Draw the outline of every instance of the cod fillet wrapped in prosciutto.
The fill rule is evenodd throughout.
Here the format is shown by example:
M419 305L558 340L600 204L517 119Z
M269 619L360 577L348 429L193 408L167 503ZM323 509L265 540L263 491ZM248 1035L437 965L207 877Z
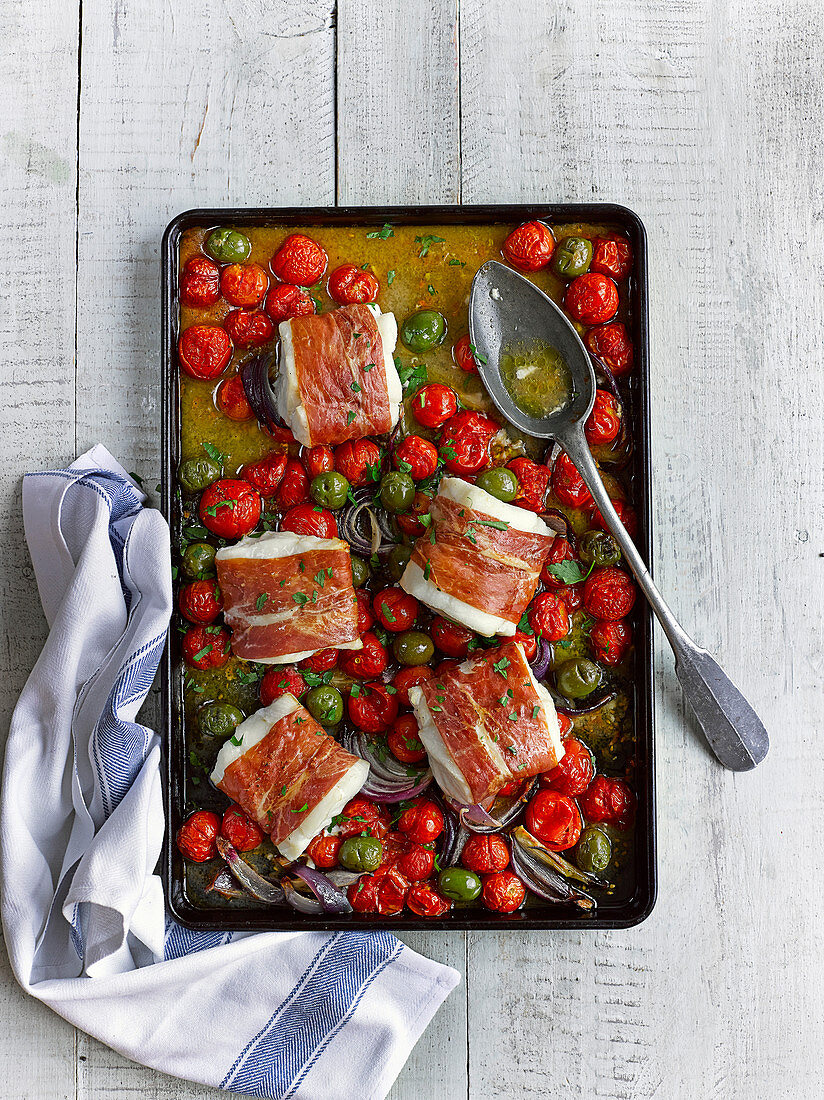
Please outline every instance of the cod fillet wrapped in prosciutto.
M337 445L345 441L390 432L398 421L402 399L402 387L392 356L397 340L397 323L392 313L383 314L375 303L344 306L328 313L294 317L279 324L280 346L278 374L273 387L278 413L289 426L297 440L309 448L319 444Z
M358 649L363 646L359 638L357 600L353 587L349 544L339 539L327 539L287 532L267 532L256 538L248 537L218 551L216 557L217 576L223 599L225 620L232 630L232 649L236 656L249 661L276 664L301 660L325 648Z
M269 836L282 855L291 860L298 858L316 834L326 827L363 786L369 771L369 764L344 750L291 694L285 694L252 715L238 726L233 737L226 741L219 752L211 778L215 785L237 803Z
M534 678L520 642L508 642L449 669L408 691L419 726L419 737L427 751L434 778L446 794L469 806L497 793L507 783L531 777L555 767L564 754L556 711L549 692Z
M498 500L484 490L456 477L443 478L431 508L432 523L427 531L417 542L400 582L402 588L434 610L486 636L515 634L520 620L537 588L542 568L553 542L554 534L536 514Z

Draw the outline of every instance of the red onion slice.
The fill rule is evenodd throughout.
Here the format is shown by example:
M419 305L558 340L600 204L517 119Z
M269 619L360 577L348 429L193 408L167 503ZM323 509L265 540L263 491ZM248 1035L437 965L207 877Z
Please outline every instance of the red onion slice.
M547 674L551 660L552 652L550 645L544 638L540 638L537 642L536 654L529 663L531 667L533 674L537 680L543 680Z
M297 892L292 884L288 879L284 879L284 889L286 899L290 906L298 911L307 915L322 915L324 912L324 908L320 901L313 898L308 898Z
M226 862L231 872L240 884L257 899L271 905L282 905L285 899L283 887L264 878L247 863L242 859L236 849L222 837L218 837L216 843L219 854Z
M346 895L340 890L324 875L320 872L304 865L297 865L292 868L292 873L306 883L315 895L324 912L332 914L347 914L352 912L352 907Z

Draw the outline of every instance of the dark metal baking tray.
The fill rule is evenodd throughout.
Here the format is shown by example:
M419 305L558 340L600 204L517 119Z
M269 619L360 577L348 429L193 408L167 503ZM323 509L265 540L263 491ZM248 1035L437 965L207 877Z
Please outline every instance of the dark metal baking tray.
M167 645L162 667L163 735L167 832L163 856L163 877L168 911L181 925L198 930L360 930L371 927L400 931L453 930L614 929L630 927L643 921L653 909L657 888L653 713L653 662L651 617L646 606L640 611L636 640L635 713L637 812L635 830L635 889L624 900L600 900L595 915L589 917L573 906L539 904L506 915L491 913L479 908L456 908L443 919L429 920L413 917L379 918L360 916L313 918L282 908L219 909L196 906L185 894L182 860L172 840L181 822L184 803L185 753L182 722L182 702L175 689L176 637ZM167 519L173 523L172 497L179 442L178 374L175 351L178 335L178 244L186 229L218 226L380 226L384 223L426 225L518 224L532 218L557 224L583 222L617 226L627 235L633 245L634 267L630 283L630 323L637 361L629 381L636 448L633 473L634 499L639 521L638 546L649 567L651 563L647 253L645 228L636 214L624 206L604 203L447 206L296 208L231 208L190 210L179 215L167 226L162 243L162 508Z

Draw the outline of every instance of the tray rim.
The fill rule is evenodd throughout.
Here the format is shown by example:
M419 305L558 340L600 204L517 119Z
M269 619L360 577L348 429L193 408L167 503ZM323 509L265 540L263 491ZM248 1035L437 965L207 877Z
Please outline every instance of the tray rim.
M589 917L572 915L567 907L529 909L510 914L495 914L479 909L454 910L448 919L348 917L341 919L275 912L262 909L201 909L186 900L174 865L180 861L172 841L180 815L184 747L181 737L170 737L175 726L172 651L167 639L161 666L161 712L165 829L161 871L167 912L182 926L193 931L358 931L377 929L389 931L602 930L632 928L648 918L657 900L657 833L655 769L654 654L651 610L646 604L641 614L638 669L635 702L639 785L639 810L635 835L641 841L636 854L637 886L622 915ZM229 223L240 226L266 225L381 225L387 221L431 225L518 223L534 218L554 222L613 222L629 232L634 248L633 334L636 356L634 387L637 402L635 432L644 445L637 478L643 494L640 552L652 572L649 340L647 242L645 225L634 210L618 203L566 203L301 207L241 207L193 208L175 215L164 231L161 246L161 511L171 525L173 448L177 435L177 375L174 351L176 340L177 245L181 234L188 228Z

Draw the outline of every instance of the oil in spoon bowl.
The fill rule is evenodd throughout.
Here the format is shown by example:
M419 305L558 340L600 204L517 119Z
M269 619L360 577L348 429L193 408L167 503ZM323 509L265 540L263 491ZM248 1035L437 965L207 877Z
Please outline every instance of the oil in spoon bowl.
M479 373L491 399L503 417L522 432L535 438L555 440L573 461L666 634L676 657L676 674L708 744L724 767L739 771L750 770L766 756L769 746L768 733L750 705L707 652L696 645L681 627L656 586L644 562L612 504L585 439L584 425L595 401L596 381L592 362L575 329L557 305L534 284L504 264L489 260L475 273L469 303L469 329ZM540 370L529 369L546 362L549 369L542 387Z

